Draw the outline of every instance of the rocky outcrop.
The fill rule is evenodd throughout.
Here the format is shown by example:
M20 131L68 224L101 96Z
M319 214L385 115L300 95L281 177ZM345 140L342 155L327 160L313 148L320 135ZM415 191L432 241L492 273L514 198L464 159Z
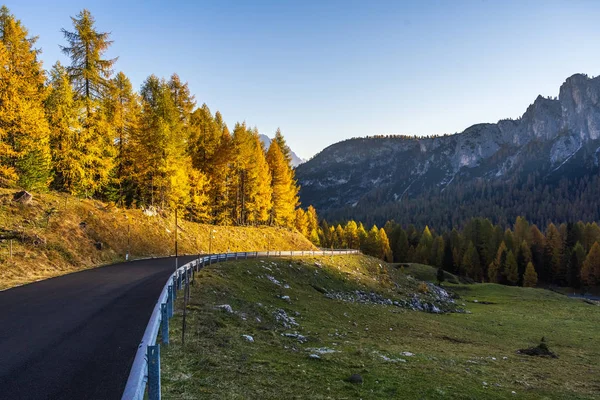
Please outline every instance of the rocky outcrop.
M435 137L418 137L394 136L350 139L328 147L312 159L297 168L296 175L301 186L300 196L303 204L314 204L321 213L328 210L355 206L361 202L377 200L378 204L401 201L408 196L415 196L431 188L444 189L460 180L462 185L479 179L492 180L508 180L525 170L537 170L542 177L571 168L569 164L576 163L576 168L592 168L598 165L598 150L600 146L600 77L592 78L579 73L567 79L560 89L558 98L538 97L518 120L502 120L495 124L476 124L460 133Z

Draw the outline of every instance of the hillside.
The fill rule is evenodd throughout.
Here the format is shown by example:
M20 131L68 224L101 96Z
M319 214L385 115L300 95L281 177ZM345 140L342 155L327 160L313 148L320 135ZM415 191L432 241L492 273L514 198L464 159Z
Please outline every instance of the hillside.
M84 200L63 194L51 193L35 194L32 202L26 205L13 201L14 190L0 189L0 290L6 288L79 270L124 260L128 245L128 227L131 259L152 256L174 255L174 217L173 213L151 216L138 209L122 209L93 200ZM299 234L288 230L268 227L241 227L204 225L179 220L179 231L178 246L180 254L192 254L209 251L209 233L213 230L212 252L261 250L266 249L313 249L312 244ZM12 237L12 259L10 255L10 245Z
M520 215L543 227L548 220L561 222L578 220L591 221L600 219L600 209L596 200L600 194L599 166L600 138L600 77L590 78L580 73L568 78L561 88L557 99L538 97L519 119L473 125L461 133L436 137L376 137L351 139L330 146L306 163L297 168L297 177L301 187L300 195L303 203L314 205L320 214L330 220L353 218L370 223L382 223L389 219L443 228L455 226L472 217L486 217L497 223L511 222Z
M544 290L501 286L493 284L451 285L444 286L459 296L453 305L437 287L412 278L433 276L435 269L416 264L400 270L364 255L335 257L236 261L203 269L191 290L185 348L181 347L181 295L175 318L171 320L171 344L161 347L162 388L164 399L200 398L207 399L333 399L437 399L538 399L542 398L585 399L597 398L600 388L598 361L600 357L599 341L600 307ZM558 358L538 357L517 354L517 350L539 345L541 337ZM362 385L346 382L353 374L360 374ZM449 313L424 312L420 310L438 311L434 306L442 310L460 311Z

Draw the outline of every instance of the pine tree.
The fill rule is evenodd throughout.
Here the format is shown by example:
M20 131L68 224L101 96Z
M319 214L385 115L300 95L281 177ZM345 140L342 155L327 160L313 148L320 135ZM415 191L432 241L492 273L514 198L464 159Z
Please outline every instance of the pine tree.
M571 256L568 269L569 281L569 286L575 288L579 288L581 284L580 273L584 260L585 262L586 254L584 248L580 242L578 241L571 252Z
M293 219L294 210L298 203L298 196L297 198L298 189L295 181L293 177L293 172L289 167L282 152L281 151L277 142L273 141L270 146L267 153L267 159L272 176L273 205L272 212L272 220L274 224L281 226L289 226Z
M394 261L399 262L406 262L408 256L409 246L408 237L405 231L400 227L397 237L393 250Z
M533 264L530 262L528 262L523 278L523 286L526 287L535 287L537 284L538 277Z
M436 277L439 286L442 282L445 281L445 274L443 268L439 267L437 270Z
M44 113L43 102L47 95L47 91L44 86L45 76L42 65L37 56L39 51L33 48L37 38L29 38L27 29L14 17L6 7L2 6L0 10L0 79L0 184L5 186L16 184L27 190L45 190L51 180L50 172L51 158L49 143L50 130Z
M442 236L437 236L434 240L432 245L430 259L430 265L440 268L442 265L444 253L444 248L445 246L444 241Z

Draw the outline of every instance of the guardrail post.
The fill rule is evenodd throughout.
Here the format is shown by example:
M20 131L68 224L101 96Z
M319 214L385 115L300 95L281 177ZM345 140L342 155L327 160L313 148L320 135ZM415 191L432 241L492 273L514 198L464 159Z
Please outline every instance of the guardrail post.
M166 303L162 303L161 306L161 327L162 343L165 344L169 344L169 325L168 304Z
M157 344L153 346L149 345L147 348L148 368L148 400L160 400L161 398L160 366L160 345Z
M173 285L169 285L168 287L167 300L167 304L168 318L172 318L174 309L173 304L173 295L174 291L173 289Z
M173 296L173 301L175 301L177 297L177 280L176 276L173 276L172 290Z
M182 286L182 274L178 272L177 275L177 290L181 290Z

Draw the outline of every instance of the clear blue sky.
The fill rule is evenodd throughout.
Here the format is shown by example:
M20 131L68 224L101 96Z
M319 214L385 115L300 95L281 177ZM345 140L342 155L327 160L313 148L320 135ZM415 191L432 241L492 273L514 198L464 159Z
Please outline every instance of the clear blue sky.
M125 71L137 89L148 75L169 76L175 71L188 82L199 104L207 103L213 112L220 110L231 128L236 121L245 121L271 137L280 126L291 147L302 157L310 157L328 145L349 137L393 133L425 135L458 132L475 123L520 116L537 95L556 96L560 85L569 75L580 72L595 76L600 73L600 2L592 1L402 1L142 1L10 0L6 4L34 35L40 35L38 44L47 70L57 60L66 61L57 46L64 43L60 28L72 28L70 18L86 7L95 15L98 29L111 32L114 44L107 55L120 57L115 69Z

